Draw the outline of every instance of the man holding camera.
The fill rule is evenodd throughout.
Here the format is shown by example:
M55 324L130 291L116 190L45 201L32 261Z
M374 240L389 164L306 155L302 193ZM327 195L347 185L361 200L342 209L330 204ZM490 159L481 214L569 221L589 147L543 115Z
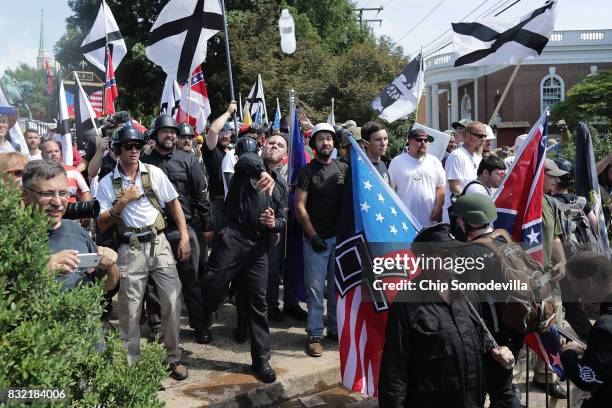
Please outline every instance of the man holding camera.
M185 261L176 264L183 289L183 295L189 316L190 326L194 329L196 341L203 344L208 343L212 340L203 329L207 325L202 307L202 295L199 282L199 266L200 248L198 238L191 223L199 216L200 232L205 241L211 241L213 237L213 228L212 211L204 169L193 154L177 148L177 139L179 128L174 118L166 115L161 115L156 119L151 137L156 140L156 146L149 156L142 156L142 161L158 167L164 172L178 193L178 198L185 216L191 249L191 257ZM165 233L171 246L176 259L179 258L178 250L181 236L176 224L169 219L169 223ZM147 311L151 320L152 315L157 315L155 321L159 321L159 305L156 292L153 296L147 296ZM191 127L187 124L181 124L182 127ZM152 287L148 294L155 291Z
M166 359L170 366L171 376L178 381L188 378L188 370L181 362L181 352L179 348L180 302L181 285L171 247L163 231L166 226L162 208L169 207L180 235L178 246L178 262L189 260L191 250L185 218L175 189L161 169L140 162L140 153L145 143L141 134L132 126L125 126L114 133L113 150L119 162L114 170L101 180L97 192L101 213L97 221L101 230L115 227L116 239L120 242L118 264L120 275L119 306L120 336L127 343L129 363L140 357L140 320L142 301L148 277L153 276L160 298L162 323L164 335L163 340L168 353Z
M55 278L62 282L63 288L67 290L73 289L80 284L88 282L105 275L107 276L105 290L110 291L116 286L118 279L118 272L116 264L117 255L112 249L99 246L97 247L87 232L74 221L63 219L68 203L69 194L67 177L64 169L60 164L53 161L41 160L28 162L23 171L23 200L25 204L37 207L45 211L49 218L49 239L48 244L52 254L47 265L50 274L58 273ZM101 256L97 271L90 273L90 268L78 267L81 262L79 255L96 253Z

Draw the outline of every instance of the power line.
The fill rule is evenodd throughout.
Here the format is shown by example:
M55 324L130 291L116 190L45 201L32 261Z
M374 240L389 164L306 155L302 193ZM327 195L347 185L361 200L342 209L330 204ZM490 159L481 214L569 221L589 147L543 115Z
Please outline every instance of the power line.
M436 10L443 4L445 0L442 0L420 20L405 34L399 39L397 41L398 43L411 33L421 24Z

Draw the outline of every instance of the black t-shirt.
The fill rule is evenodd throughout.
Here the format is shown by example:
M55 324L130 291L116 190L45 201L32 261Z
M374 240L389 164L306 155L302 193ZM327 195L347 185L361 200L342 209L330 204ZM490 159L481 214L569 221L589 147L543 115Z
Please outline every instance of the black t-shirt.
M100 181L107 174L114 170L116 162L111 156L109 150L103 154L102 162L98 176ZM95 154L97 149L96 140L87 142L84 159L88 161L91 161Z
M318 235L324 238L329 238L336 235L338 221L342 205L341 205L346 173L348 168L347 164L338 160L334 160L329 164L324 164L315 159L300 169L297 178L297 187L308 193L306 208L313 226Z
M63 219L58 229L48 231L49 240L48 244L51 255L64 250L77 250L80 254L91 253L97 253L97 246L87 232L79 225L73 221ZM81 282L89 282L90 279L85 270L79 269L77 271L69 274L60 274L55 278L63 282L64 289L71 289Z
M377 170L387 184L390 184L390 181L386 164L381 160L380 161L376 163L372 162L373 165Z
M224 197L224 188L221 168L222 162L226 152L221 149L217 146L213 150L209 150L205 144L201 147L203 161L205 165L207 173L209 177L209 189L210 197L214 198L219 196Z

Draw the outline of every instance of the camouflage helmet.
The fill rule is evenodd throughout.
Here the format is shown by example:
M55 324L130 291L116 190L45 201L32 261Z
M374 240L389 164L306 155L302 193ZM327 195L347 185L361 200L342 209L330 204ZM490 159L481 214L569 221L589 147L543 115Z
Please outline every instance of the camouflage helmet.
M475 225L483 225L491 223L497 219L497 211L495 205L490 197L482 194L470 194L459 197L452 206L451 215L455 217L463 217L466 222Z

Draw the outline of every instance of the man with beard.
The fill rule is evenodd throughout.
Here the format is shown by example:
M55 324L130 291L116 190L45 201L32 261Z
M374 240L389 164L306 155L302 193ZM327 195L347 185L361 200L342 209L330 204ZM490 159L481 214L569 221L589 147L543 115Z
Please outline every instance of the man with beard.
M140 162L139 158L145 142L141 134L132 126L124 126L113 134L113 150L118 159L115 169L101 180L97 192L97 197L100 203L100 214L97 221L101 230L115 228L116 238L120 243L118 265L120 271L119 308L120 336L126 343L129 364L140 358L140 321L142 301L148 277L153 277L159 294L163 329L163 341L167 351L166 362L170 364L171 376L178 381L188 378L188 370L180 361L179 334L181 305L180 300L181 287L171 247L163 231L166 225L162 212L165 207L169 207L175 224L180 232L177 261L186 262L191 254L190 240L184 215L175 188L161 169Z
M241 155L235 166L235 174L229 190L225 205L225 226L220 232L213 245L202 287L205 294L204 301L206 311L209 315L216 311L227 295L229 283L236 278L241 282L238 286L239 312L247 319L251 340L252 369L263 382L270 383L276 381L276 374L269 364L270 353L266 295L268 272L268 251L272 236L284 230L285 226L288 189L285 181L274 172L273 168L277 166L286 152L287 141L279 134L270 137L264 151L264 161L255 152L248 152Z
M336 134L333 127L326 123L320 123L313 128L309 144L312 149L316 151L315 159L300 169L297 177L296 200L296 208L298 221L304 231L305 237L303 244L304 264L304 280L307 296L308 317L307 324L307 353L313 357L320 357L323 352L322 340L324 328L324 300L327 295L327 338L337 341L336 309L334 272L336 235L346 174L348 168L348 164L330 158L336 142Z
M221 227L224 218L223 213L224 191L222 170L221 165L224 157L229 150L231 132L224 127L229 118L237 111L237 105L236 101L231 101L227 108L226 112L212 122L205 139L205 146L202 147L202 155L206 170L209 176L209 188L211 201L213 205L213 209L215 221L215 231L219 231Z
M42 160L41 151L39 147L41 140L39 132L35 129L30 128L26 130L24 136L25 140L28 147L28 160Z
M387 184L390 184L389 174L386 165L381 159L384 155L388 147L389 141L386 128L381 124L377 122L367 122L361 129L361 137L365 144L365 152L372 163Z
M468 124L463 131L463 145L456 149L449 155L445 164L445 168L447 183L443 213L443 222L449 222L449 217L448 210L455 198L459 196L467 184L471 181L477 178L477 170L482 158L479 154L487 136L486 131L486 124L475 121ZM456 132L456 139L459 140L457 136L460 132Z
M400 154L392 160L389 169L390 180L396 191L406 206L411 212L422 227L426 227L440 221L444 197L445 173L440 160L436 157L427 153L427 144L433 142L433 137L429 135L423 129L413 129L407 134L408 144L408 152Z
M198 238L192 224L196 216L200 219L198 233L207 241L211 241L213 237L212 209L208 195L208 188L203 168L194 155L178 148L177 135L182 128L188 127L193 132L190 126L186 124L177 125L175 119L166 115L161 115L156 119L152 134L156 141L156 146L149 156L142 156L142 162L151 164L160 168L166 175L176 190L186 220L191 250L190 258L177 264L178 273L182 284L183 294L189 317L190 326L194 329L196 342L203 344L212 341L202 329L207 325L202 308L202 295L199 283L199 266L200 248ZM150 278L147 290L147 314L154 333L161 329L160 309L154 282ZM175 259L179 259L178 252L180 238L180 232L171 217L166 217L169 221L165 234L172 248Z
M186 123L182 123L177 125L178 129L177 140L176 145L177 149L182 150L188 153L194 153L194 141L195 135L193 127Z

